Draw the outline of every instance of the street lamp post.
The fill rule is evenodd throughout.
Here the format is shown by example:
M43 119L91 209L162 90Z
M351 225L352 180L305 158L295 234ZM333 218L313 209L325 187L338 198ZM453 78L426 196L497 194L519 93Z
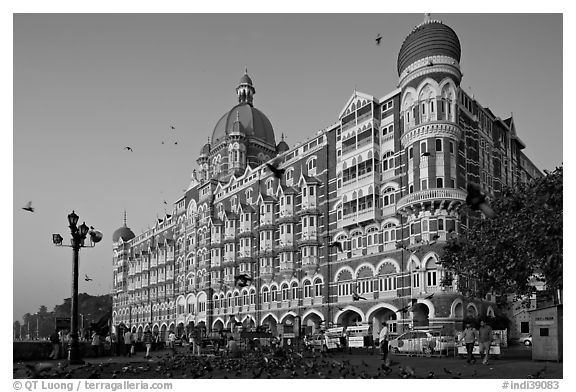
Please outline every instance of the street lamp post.
M63 238L58 234L53 234L53 243L57 246L64 246L71 247L73 251L72 270L72 284L71 307L71 328L69 348L69 355L68 360L70 364L81 364L85 362L81 359L79 347L78 326L78 276L79 250L83 247L94 247L95 243L101 241L102 237L102 232L90 228L84 223L78 227L79 216L73 211L68 216L69 227L72 235L71 241L71 245L62 245ZM85 245L85 240L88 234L90 235L90 245Z

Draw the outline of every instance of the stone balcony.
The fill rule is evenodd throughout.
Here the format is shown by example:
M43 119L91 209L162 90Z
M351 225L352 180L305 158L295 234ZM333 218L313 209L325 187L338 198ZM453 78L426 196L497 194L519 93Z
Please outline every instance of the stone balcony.
M465 203L466 197L466 192L460 189L446 188L432 188L413 193L402 197L397 203L397 210L403 213L410 213L416 210L424 209L428 206L433 206L443 208L450 210L460 205Z

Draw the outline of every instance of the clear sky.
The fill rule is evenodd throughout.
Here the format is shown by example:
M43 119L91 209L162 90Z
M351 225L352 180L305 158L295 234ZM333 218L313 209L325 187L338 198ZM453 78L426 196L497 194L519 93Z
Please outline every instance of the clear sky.
M20 319L25 312L35 313L42 304L50 310L71 294L71 249L53 247L50 234L59 233L68 241L67 215L73 208L83 221L104 231L104 240L94 248L80 250L80 293L101 294L111 291L112 233L123 224L123 213L126 209L128 226L137 234L163 216L187 186L201 146L207 140L219 118L237 103L235 88L246 66L256 89L253 105L269 116L278 140L283 132L290 147L338 120L337 116L355 89L379 98L397 88L396 59L403 40L423 18L423 14L357 14L15 14L13 24L13 319ZM524 151L540 169L552 169L562 163L563 23L562 14L431 14L454 29L461 42L462 86L503 120L513 114L518 134L528 147ZM30 200L37 211L32 214L20 209ZM374 39L380 32L383 44L376 46ZM84 273L95 280L86 283Z

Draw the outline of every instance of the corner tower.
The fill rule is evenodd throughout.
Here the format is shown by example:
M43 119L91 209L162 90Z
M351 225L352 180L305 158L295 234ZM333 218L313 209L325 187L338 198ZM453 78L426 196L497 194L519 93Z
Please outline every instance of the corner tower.
M407 219L411 244L433 240L437 231L455 231L458 214L457 209L465 200L465 191L459 188L457 166L458 148L462 133L458 124L457 105L458 90L462 76L459 63L461 54L460 42L455 32L440 21L432 19L427 13L424 21L413 29L404 41L399 52L397 65L401 92L400 123L403 170L401 177L401 198L398 202L397 209Z

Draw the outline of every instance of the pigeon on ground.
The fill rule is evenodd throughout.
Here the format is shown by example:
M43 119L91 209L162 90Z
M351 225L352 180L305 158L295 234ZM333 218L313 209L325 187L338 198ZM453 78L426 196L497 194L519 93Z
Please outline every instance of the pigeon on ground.
M30 377L28 378L32 378L36 379L45 377L49 375L51 371L55 368L55 364L51 363L41 363L43 362L32 365L28 364L25 365L29 372Z

